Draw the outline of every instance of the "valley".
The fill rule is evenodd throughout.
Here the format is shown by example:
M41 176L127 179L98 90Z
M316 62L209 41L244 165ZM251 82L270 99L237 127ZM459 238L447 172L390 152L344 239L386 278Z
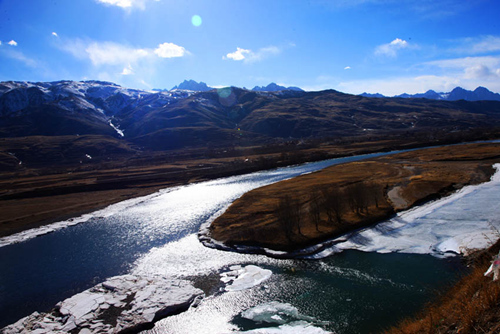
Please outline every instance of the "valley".
M371 290L351 274L353 262L365 263L354 270L383 278L385 272L370 268L383 256L346 252L346 269L337 269L343 257L326 258L318 266L302 260L278 260L282 253L312 246L338 236L347 249L350 238L341 235L369 227L400 212L489 179L494 171L492 165L500 161L500 144L493 142L463 144L467 142L495 140L500 136L500 101L436 101L424 99L373 98L344 94L336 91L308 92L297 90L259 91L232 87L198 92L176 88L170 91L145 91L128 89L108 82L88 81L84 82L63 81L50 83L5 82L0 84L0 235L3 243L0 252L9 271L4 274L9 283L9 303L0 306L8 319L5 325L35 310L48 311L55 304L116 275L131 274L146 278L159 274L193 281L211 292L215 288L209 285L231 267L254 264L270 272L270 289L291 303L309 307L314 298L284 295L290 282L302 289L312 279L320 290L334 277L337 281ZM421 255L393 255L394 260L405 258L422 272L430 266L440 275L406 275L401 286L420 284L422 280L435 287L457 280L456 264L434 259L419 265ZM362 319L344 324L317 321L305 316L314 326L351 331L365 330L388 311L399 305L375 298L372 302L383 306ZM272 257L227 252L203 247L197 236L211 222L210 236L230 249L240 251L246 246L271 248ZM239 304L210 326L213 331L233 328L245 306ZM409 290L403 294L415 302L410 308L398 311L398 319L417 311L432 292L426 288L417 293ZM206 311L212 315L212 298L202 300L201 314L185 311L188 327L198 329ZM247 306L274 305L265 288L249 298ZM326 309L316 308L314 317L332 319L355 314L346 308L325 316ZM175 324L176 315L158 323L159 328L182 332ZM326 210L326 202L333 208L341 197L342 211ZM373 287L389 289L385 277ZM329 252L327 244L308 254L314 256L315 252ZM341 291L331 302L344 303ZM51 272L69 272L55 280ZM395 324L388 317L376 325ZM214 300L231 298L229 294L221 293ZM325 267L338 273L323 276ZM41 294L35 287L39 284L48 288ZM27 267L36 275L23 275ZM16 248L16 260L8 255ZM366 160L365 154L381 155ZM287 301L279 307L293 308ZM248 295L247 289L233 296ZM396 150L408 150L397 154L388 154ZM356 302L356 312L364 305ZM316 172L331 163L335 165ZM337 291L334 284L328 291Z
M298 90L260 91L268 88L283 89L278 86L258 87L251 91L234 87L199 92L177 88L170 91L147 91L125 88L109 82L93 81L59 81L50 83L4 82L0 84L0 205L3 215L0 224L0 235L7 235L94 210L122 200L148 194L165 187L310 161L375 152L497 138L500 131L500 101L437 101L421 99L366 98L333 91L309 92ZM178 87L190 87L193 83L185 82Z

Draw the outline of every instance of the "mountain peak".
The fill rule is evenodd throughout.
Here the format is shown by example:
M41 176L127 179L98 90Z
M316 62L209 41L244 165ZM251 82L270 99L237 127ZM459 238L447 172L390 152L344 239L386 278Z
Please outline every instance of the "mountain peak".
M193 80L184 80L183 82L178 85L173 87L171 90L179 89L183 90L200 91L208 91L212 89L211 87L207 86L207 84L203 82L199 82L199 83Z

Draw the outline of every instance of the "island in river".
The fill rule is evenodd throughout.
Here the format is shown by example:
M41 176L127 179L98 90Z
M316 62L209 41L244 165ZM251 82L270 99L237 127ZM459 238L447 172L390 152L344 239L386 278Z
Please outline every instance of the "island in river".
M238 245L255 246L287 251L297 250L335 237L352 230L360 228L388 218L397 212L450 193L466 185L477 184L488 181L494 171L492 164L500 162L500 143L475 143L418 150L387 156L333 166L320 171L256 189L247 193L232 204L224 214L211 223L209 230L210 237L229 246Z

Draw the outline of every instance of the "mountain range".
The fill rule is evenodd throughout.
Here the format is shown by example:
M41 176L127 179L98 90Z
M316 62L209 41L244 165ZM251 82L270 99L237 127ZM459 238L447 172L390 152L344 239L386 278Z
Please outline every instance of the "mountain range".
M481 87L477 87L474 91L466 90L460 87L457 87L450 92L446 93L438 93L432 90L428 90L427 92L423 93L413 94L413 95L404 93L399 95L393 96L393 98L422 98L435 100L456 101L460 100L473 101L491 100L492 101L500 101L500 94L491 92L487 88ZM386 98L386 96L378 93L374 94L370 94L365 92L359 95L366 97Z
M186 90L202 92L212 90L217 88L208 86L205 82L197 82L193 80L185 80L178 85L174 86L170 91L177 90ZM303 91L301 88L292 86L288 87L280 86L275 83L271 83L266 86L255 86L251 91L272 92L276 92L286 90L299 91ZM154 91L167 91L169 90L163 89L154 89Z
M275 92L285 90L299 91L303 91L301 88L292 86L288 87L281 86L274 83L272 83L267 86L256 86L251 90L254 91L262 91Z
M287 90L261 92L232 87L199 92L177 88L171 91L147 91L125 88L113 83L100 81L14 82L0 82L0 163L7 161L12 164L17 160L45 159L71 156L81 160L88 155L94 157L128 153L140 150L168 150L184 148L227 147L261 145L294 139L317 139L368 136L404 136L417 133L450 133L473 129L500 128L500 101L454 101L423 99L370 98L329 90L318 92ZM49 142L52 146L49 153L41 149Z

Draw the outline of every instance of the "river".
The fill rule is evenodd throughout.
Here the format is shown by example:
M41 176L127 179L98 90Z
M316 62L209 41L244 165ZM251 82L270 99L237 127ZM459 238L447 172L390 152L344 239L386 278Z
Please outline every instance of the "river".
M249 255L226 252L203 247L195 236L201 225L211 220L222 212L237 198L252 189L314 171L336 164L389 154L380 153L318 162L237 176L166 189L152 195L120 203L81 218L85 222L25 241L0 247L0 328L34 311L47 311L60 301L99 283L109 277L126 273L169 276L201 280L226 270L233 265L254 264L272 271L272 277L260 287L247 290L214 294L205 298L199 306L181 314L160 321L151 333L195 333L203 329L203 333L221 333L239 330L244 331L269 326L253 316L242 317L242 312L257 307L268 311L269 319L275 322L271 330L289 330L293 328L300 332L368 333L383 328L416 311L439 291L455 282L463 270L456 258L441 259L424 254L389 254L367 253L353 250L318 260L279 260L257 255Z

